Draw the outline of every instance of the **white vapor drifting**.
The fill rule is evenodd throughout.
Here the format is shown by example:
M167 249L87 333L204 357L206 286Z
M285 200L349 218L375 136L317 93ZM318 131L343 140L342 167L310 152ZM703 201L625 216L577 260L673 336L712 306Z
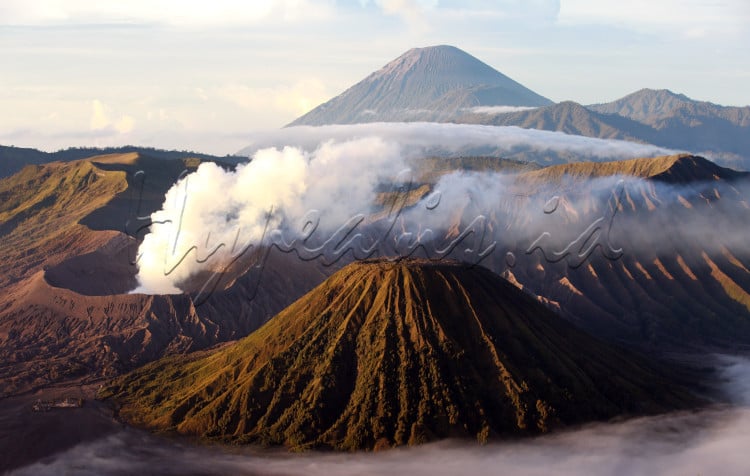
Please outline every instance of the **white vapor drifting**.
M463 148L487 146L506 151L533 150L608 160L663 154L671 152L651 146L619 141L602 140L520 128L428 123L376 123L350 126L296 127L284 129L265 136L245 152L253 156L252 161L230 172L208 162L174 185L167 195L162 209L152 215L154 223L139 249L139 285L135 292L164 294L196 289L184 283L199 271L216 271L251 247L257 246L275 230L283 231L287 242L304 237L304 221L313 210L322 219L315 238L322 239L354 217L371 213L380 186L393 181L410 163L439 149L457 152ZM440 194L440 207L431 207L425 202L403 212L399 228L413 238L428 228L436 231L435 238L456 223L456 217L471 219L483 217L509 216L512 221L495 228L498 244L513 242L526 246L551 227L541 203L520 209L514 196L512 181L497 173L458 173L442 177L435 188ZM744 223L745 214L718 207L706 220L704 214L690 214L666 227L657 223L646 223L649 240L628 237L628 242L656 248L670 245L675 237L704 242L707 246L715 240L717 219L726 216L729 223ZM584 230L580 223L561 233L563 223L554 225L558 248ZM736 225L723 232L724 245L743 244L745 227ZM657 194L675 202L679 193L694 194L691 190L673 191L670 186L656 184ZM594 180L593 189L614 190L619 177ZM620 229L623 236L629 230L638 228L637 223ZM573 203L573 209L587 209L585 199L580 206ZM642 183L633 187L649 190L650 184ZM466 260L464 256L453 254L454 258ZM487 247L491 239L481 243Z
M63 474L73 469L80 475L158 474L183 476L232 474L243 475L261 474L274 475L385 475L402 474L434 476L506 474L524 476L648 475L653 476L715 475L745 476L750 465L750 411L749 403L750 359L724 356L720 361L727 391L734 402L733 406L719 405L705 410L629 420L625 422L589 425L584 428L532 439L482 446L465 442L445 441L413 448L396 449L379 453L293 453L251 450L244 454L215 447L191 447L134 430L126 430L76 447L11 473L15 476L41 476Z
M250 163L239 165L235 171L227 171L212 163L201 164L197 170L177 182L167 193L162 209L152 215L153 224L138 250L139 286L134 292L169 294L182 292L177 285L198 271L209 269L215 270L263 241L270 231L284 228L296 233L308 212L315 209L323 212L321 230L339 226L356 214L369 212L378 182L392 179L404 166L398 146L375 137L370 137L339 143L331 141L320 144L312 153L291 147L263 149L257 152Z
M319 144L328 140L341 141L373 136L398 143L406 153L440 155L446 153L468 155L477 151L490 151L505 157L510 157L520 152L535 152L540 163L548 163L549 154L576 155L576 160L590 160L603 161L642 157L650 157L674 154L673 150L650 145L617 140L599 139L556 132L521 128L513 126L496 126L465 124L415 122L403 123L387 123L386 122L346 125L310 126L295 126L259 134L251 139L252 144L238 153L250 156L256 151L268 147L295 146L311 151Z
M536 107L520 106L478 106L467 109L468 112L491 115L498 114L502 114L536 109Z

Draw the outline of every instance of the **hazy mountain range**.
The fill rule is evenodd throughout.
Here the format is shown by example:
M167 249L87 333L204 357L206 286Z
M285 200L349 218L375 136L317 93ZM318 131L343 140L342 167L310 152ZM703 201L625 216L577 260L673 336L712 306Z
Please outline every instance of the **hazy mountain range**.
M706 102L695 101L667 90L654 90L644 89L611 103L585 106L569 101L538 109L498 114L467 114L455 119L456 122L510 126L563 132L576 135L648 143L677 150L686 150L710 156L723 164L743 169L748 169L750 153L750 107L725 107Z
M459 49L448 45L412 49L344 92L290 123L289 126L389 122L435 121L510 126L562 132L589 137L634 141L705 155L725 165L750 170L750 107L728 107L691 99L686 96L666 90L643 89L612 102L585 106L569 101L556 104L512 80L486 64Z
M495 69L456 47L441 45L410 50L342 93L291 122L288 126L430 121L517 127L548 131L557 131L576 136L630 141L698 154L734 169L750 170L750 106L730 107L692 99L668 90L643 89L609 103L584 105L571 101L555 103L509 78ZM243 161L242 157L218 157L186 151L161 151L152 148L124 147L103 149L76 148L50 153L24 148L0 146L0 177L10 175L24 165L76 159L104 153L143 152L153 157L168 158L198 157L232 163ZM513 153L511 158L548 164L575 161L575 157L550 153L541 161L536 153ZM461 150L460 155L497 155L503 153L489 148ZM236 155L245 155L256 148L247 148Z

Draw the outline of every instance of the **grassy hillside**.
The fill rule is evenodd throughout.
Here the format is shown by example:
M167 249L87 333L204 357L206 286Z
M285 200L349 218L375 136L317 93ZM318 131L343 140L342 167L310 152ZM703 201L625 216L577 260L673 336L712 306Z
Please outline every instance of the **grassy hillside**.
M120 416L137 425L241 443L282 444L295 449L319 446L347 450L414 444L445 437L468 437L482 441L502 435L540 434L557 427L618 416L659 412L692 404L696 401L663 371L639 357L604 344L579 331L498 276L482 268L474 268L452 262L437 263L414 260L388 261L380 260L350 264L272 319L268 324L233 346L209 353L161 360L116 380L100 394L121 403Z

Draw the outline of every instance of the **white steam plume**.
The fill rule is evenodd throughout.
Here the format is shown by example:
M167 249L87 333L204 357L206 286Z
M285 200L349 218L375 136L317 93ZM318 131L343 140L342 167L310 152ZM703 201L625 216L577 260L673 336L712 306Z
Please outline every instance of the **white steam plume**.
M168 193L162 210L153 215L154 224L139 249L139 286L134 292L179 293L186 280L200 271L214 271L252 245L258 245L270 230L282 229L288 241L305 236L302 230L308 212L316 210L322 222L316 230L320 239L358 215L371 213L379 185L390 182L432 146L456 147L492 143L506 147L528 147L594 154L611 159L665 152L650 146L521 129L466 125L417 123L287 128L268 138L295 145L282 148L264 148L253 152L253 160L231 172L212 164L202 164L197 171L181 180ZM576 222L569 226L559 212L551 216L543 211L548 196L538 195L525 202L514 195L519 191L510 178L496 173L458 173L443 176L431 195L411 209L404 210L398 226L401 233L410 234L412 242L429 228L437 239L464 217L464 226L479 217L493 228L481 245L519 245L522 250L544 231L554 231L555 249L561 249L588 225ZM747 211L721 201L713 208L717 213L675 213L665 226L662 212L646 219L617 216L617 233L628 246L624 252L635 252L634 248L648 246L654 251L673 245L675 237L705 243L707 249L716 249L711 244L716 241L741 251L746 249ZM666 202L678 202L678 196L696 194L688 187L678 187L630 178L630 188L653 189ZM567 207L574 212L598 206L605 208L609 193L595 201L566 196ZM590 180L586 190L613 191L619 177ZM747 197L747 186L718 184L717 194L731 196L735 187ZM627 235L636 229L648 230L644 237ZM465 259L460 249L450 257ZM439 196L439 206L430 205ZM717 241L716 230L724 231Z
M134 292L165 294L181 292L178 285L200 270L216 269L250 247L259 245L267 232L280 227L294 229L311 209L324 211L322 225L339 226L355 214L368 212L378 183L392 178L404 167L398 145L373 137L339 143L331 141L322 143L316 150L310 153L291 147L264 149L256 152L251 163L241 165L234 171L227 171L212 163L202 163L197 170L178 181L167 193L162 209L152 215L153 225L138 249L139 286Z

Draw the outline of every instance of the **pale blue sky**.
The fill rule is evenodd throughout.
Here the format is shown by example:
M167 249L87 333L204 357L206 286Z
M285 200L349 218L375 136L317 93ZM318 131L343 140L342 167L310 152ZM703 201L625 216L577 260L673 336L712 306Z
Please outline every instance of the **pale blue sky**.
M556 101L571 99L585 104L613 100L643 87L666 88L699 99L730 105L750 105L750 2L746 0L524 0L366 0L261 0L253 2L236 0L133 0L126 2L100 0L0 0L0 143L51 149L68 146L137 144L226 154L240 149L254 131L277 128L338 93L413 46L454 44L537 92Z

